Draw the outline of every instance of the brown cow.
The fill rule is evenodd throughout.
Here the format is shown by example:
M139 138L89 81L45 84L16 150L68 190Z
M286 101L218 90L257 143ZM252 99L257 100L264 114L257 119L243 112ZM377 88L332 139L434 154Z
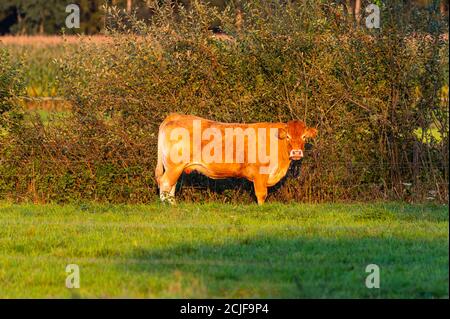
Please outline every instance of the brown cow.
M252 124L224 123L217 122L190 115L171 114L160 124L158 139L158 160L155 172L162 202L166 200L171 204L175 203L174 197L177 180L183 172L189 173L194 170L214 179L234 177L245 178L253 182L258 204L263 204L267 195L267 188L276 184L285 176L292 160L300 160L303 156L306 138L315 138L317 129L306 127L305 123L297 120L286 123L256 123Z

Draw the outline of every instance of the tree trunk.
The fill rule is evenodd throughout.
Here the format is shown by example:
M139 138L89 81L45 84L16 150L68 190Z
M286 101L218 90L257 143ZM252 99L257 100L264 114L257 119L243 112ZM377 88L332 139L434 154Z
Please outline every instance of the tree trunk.
M361 0L354 0L352 4L352 10L355 22L359 26L361 18L360 12L361 10Z
M43 17L40 21L39 26L39 31L38 31L40 35L43 35L44 33L44 20Z
M131 13L132 7L132 0L127 0L127 4L126 9L128 13Z
M447 14L448 10L446 2L449 0L440 0L440 14L443 16Z
M22 22L22 18L20 12L19 8L18 10L17 8L17 18L19 29L19 35L21 35L25 33L24 31L24 27Z

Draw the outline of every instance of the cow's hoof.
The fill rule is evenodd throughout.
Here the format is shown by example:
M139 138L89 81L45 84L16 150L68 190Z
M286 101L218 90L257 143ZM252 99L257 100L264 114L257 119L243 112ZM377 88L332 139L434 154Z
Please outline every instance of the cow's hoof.
M170 205L175 206L177 203L175 199L175 197L171 196L167 198L167 201Z
M160 195L161 202L172 205L176 205L176 201L174 196L173 196L168 192L162 192Z
M170 197L170 193L168 192L161 192L160 195L160 199L162 203L167 202L167 199Z

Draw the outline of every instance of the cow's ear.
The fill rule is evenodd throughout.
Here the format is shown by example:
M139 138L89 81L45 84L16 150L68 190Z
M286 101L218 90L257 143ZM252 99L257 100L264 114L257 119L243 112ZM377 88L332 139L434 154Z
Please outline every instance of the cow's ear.
M279 128L277 134L276 132L276 137L280 139L285 139L287 135L287 131L285 129L281 128Z
M314 128L308 128L306 131L305 137L310 138L315 138L317 135L318 130Z

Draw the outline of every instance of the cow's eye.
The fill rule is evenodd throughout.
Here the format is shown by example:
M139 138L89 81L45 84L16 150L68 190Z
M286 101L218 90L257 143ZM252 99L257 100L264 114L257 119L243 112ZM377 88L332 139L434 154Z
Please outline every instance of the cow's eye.
M289 141L291 138L292 137L288 134L287 133L286 137Z

